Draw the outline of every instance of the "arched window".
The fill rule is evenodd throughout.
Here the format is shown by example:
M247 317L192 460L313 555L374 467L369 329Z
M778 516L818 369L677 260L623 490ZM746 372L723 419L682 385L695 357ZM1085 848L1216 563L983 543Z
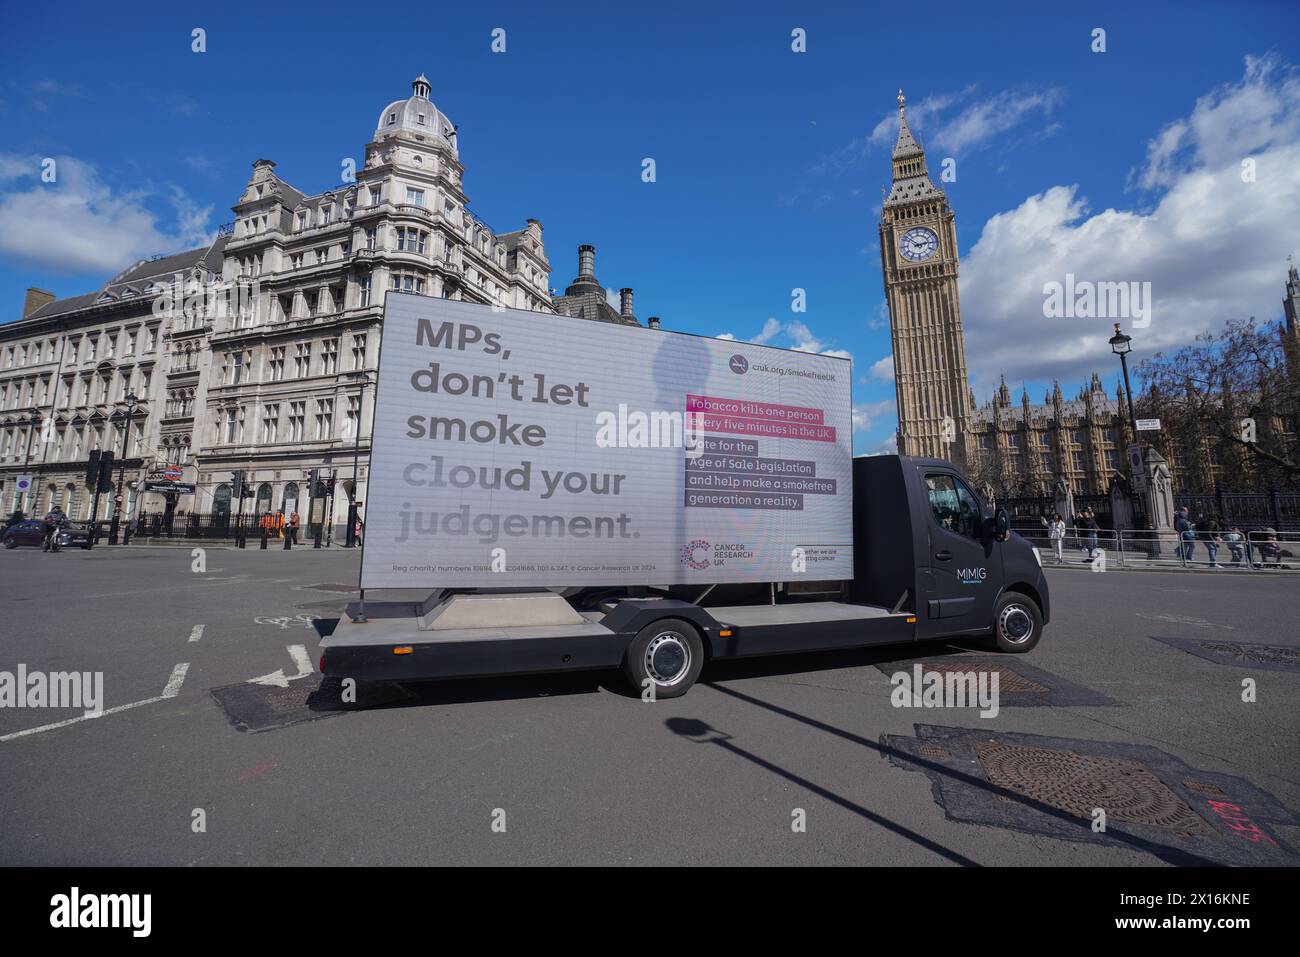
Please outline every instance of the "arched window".
M288 482L285 487L282 500L282 508L286 515L288 515L297 509L299 494L299 487L297 483L293 482Z
M232 493L231 487L227 484L221 484L215 491L213 503L213 510L215 514L229 516L231 511Z
M73 516L76 503L76 493L77 491L75 483L69 483L64 487L62 506L64 512L69 516Z
M271 510L272 494L271 484L263 483L259 486L256 498L256 514L263 514Z

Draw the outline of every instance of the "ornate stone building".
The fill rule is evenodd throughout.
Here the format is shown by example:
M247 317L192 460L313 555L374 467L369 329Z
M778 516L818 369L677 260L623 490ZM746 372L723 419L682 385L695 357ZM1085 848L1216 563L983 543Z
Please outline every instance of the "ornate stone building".
M992 488L998 496L1049 496L1057 478L1064 478L1077 494L1100 494L1108 491L1111 476L1124 470L1124 451L1130 439L1122 386L1113 398L1107 395L1096 372L1087 387L1081 389L1074 399L1065 399L1058 382L1040 405L1031 405L1026 391L1015 404L1004 379L990 402L974 411L967 467L975 483Z
M423 75L412 83L412 96L384 106L353 182L310 196L287 183L270 160L259 159L233 210L236 218L209 246L135 264L92 293L60 300L38 290L30 291L22 319L0 325L0 503L40 513L56 501L79 520L91 517L83 464L91 448L122 450L122 430L127 428L125 512L232 512L231 472L245 469L258 511L306 506L308 470L338 473L334 518L341 522L352 495L363 501L384 292L392 290L635 325L631 289L623 289L619 310L610 305L594 273L594 246L580 248L578 276L562 296L552 296L541 224L531 218L518 230L496 233L468 208L455 125L429 101L430 85ZM147 472L165 463L177 466L193 495L144 491ZM34 493L19 495L16 479L23 474L36 476ZM112 496L102 496L98 518L109 517ZM126 395L138 398L128 426ZM359 459L357 489L352 482L354 455Z
M923 149L911 133L906 119L904 95L899 90L899 133L892 157L892 185L882 207L879 235L885 294L889 307L899 423L897 446L900 454L944 458L963 463L971 424L971 404L958 290L958 253L954 214L943 191L931 182Z

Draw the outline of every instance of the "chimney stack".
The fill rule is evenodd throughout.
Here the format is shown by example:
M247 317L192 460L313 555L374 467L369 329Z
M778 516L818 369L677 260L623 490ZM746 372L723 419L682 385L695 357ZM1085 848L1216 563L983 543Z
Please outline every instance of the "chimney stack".
M28 287L24 302L22 317L26 318L44 306L56 300L56 296L52 293L35 287Z
M633 318L633 288L625 288L619 289L620 295L620 315L626 318Z
M648 328L656 330L660 328L660 318L656 316L654 317L648 317L647 324Z
M579 274L579 279L594 279L594 263L595 249L594 245L584 244L579 247L579 259L580 263Z

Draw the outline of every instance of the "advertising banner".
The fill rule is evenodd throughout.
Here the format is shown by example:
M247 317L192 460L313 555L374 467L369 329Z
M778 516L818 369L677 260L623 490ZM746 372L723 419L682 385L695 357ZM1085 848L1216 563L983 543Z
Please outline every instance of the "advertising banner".
M845 359L692 335L388 292L386 299L365 518L361 587L619 585L851 579L851 363Z

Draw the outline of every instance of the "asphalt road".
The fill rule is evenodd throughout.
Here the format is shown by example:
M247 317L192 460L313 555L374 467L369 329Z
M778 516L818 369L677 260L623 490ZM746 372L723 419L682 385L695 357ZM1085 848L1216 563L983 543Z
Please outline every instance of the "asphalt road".
M643 704L614 672L449 682L412 688L409 698L353 713L309 713L309 720L255 733L239 730L211 692L263 675L299 673L291 646L302 645L313 665L319 654L313 616L336 618L356 577L356 553L208 550L203 571L187 549L136 546L48 555L29 549L0 553L0 669L103 671L106 715L39 730L82 714L76 709L0 708L0 864L541 864L548 863L1161 865L1193 851L1199 860L1295 864L1300 846L1300 669L1215 660L1151 637L1300 647L1300 578L1052 570L1053 620L1040 647L1027 656L987 658L1064 689L1062 701L1035 707L1004 707L990 720L969 709L894 708L887 670L921 655L970 654L975 646L898 647L716 664L685 698ZM1059 813L1054 835L1020 804L981 785L964 796L940 787L970 779L976 762L942 758L908 765L897 744L916 738L918 724L1032 743L1029 736L1114 752L1112 761L1160 752L1184 769L1160 772L1175 790L1184 783L1247 808L1273 844L1240 840L1240 826L1195 843L1174 825L1137 840L1101 835ZM318 677L292 681L271 713L294 714ZM1256 702L1241 700L1245 678L1256 681Z

